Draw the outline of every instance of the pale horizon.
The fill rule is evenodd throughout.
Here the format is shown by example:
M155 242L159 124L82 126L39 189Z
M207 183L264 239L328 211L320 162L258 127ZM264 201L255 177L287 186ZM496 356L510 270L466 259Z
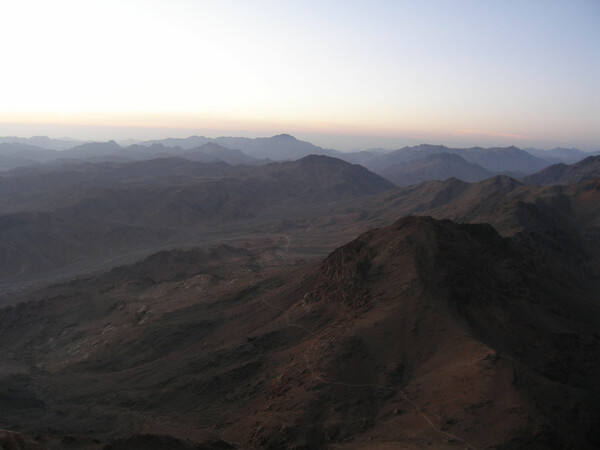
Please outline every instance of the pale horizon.
M186 138L194 136L203 136L210 139L222 137L266 138L284 134L288 134L302 141L306 141L323 148L348 152L381 148L389 150L395 150L407 146L417 146L423 144L460 148L481 147L485 148L514 146L522 149L531 148L546 150L557 148L574 148L587 152L595 152L600 151L600 145L587 147L573 145L566 143L554 145L550 144L520 143L516 140L501 136L497 139L478 139L473 136L470 140L467 132L465 140L459 137L444 139L432 137L428 138L363 135L339 134L325 134L317 132L299 132L287 129L273 130L269 132L236 130L227 131L211 130L145 128L137 132L131 131L131 127L104 127L100 132L83 128L79 130L71 126L39 125L33 127L18 125L13 125L9 127L0 124L0 138L5 137L30 138L42 136L60 140L64 139L76 141L95 142L102 142L115 141L122 145L130 145L130 141L140 142L173 138ZM16 131L14 133L4 132L6 130Z
M461 147L511 146L543 148L564 147L600 151L600 28L600 1L477 2L473 1L334 1L316 2L141 0L117 1L27 0L0 5L0 12L6 19L0 37L7 44L4 55L6 69L0 76L0 135L66 137L82 140L144 140L195 135L263 137L286 133L323 147L347 151L378 147L392 149L424 143Z

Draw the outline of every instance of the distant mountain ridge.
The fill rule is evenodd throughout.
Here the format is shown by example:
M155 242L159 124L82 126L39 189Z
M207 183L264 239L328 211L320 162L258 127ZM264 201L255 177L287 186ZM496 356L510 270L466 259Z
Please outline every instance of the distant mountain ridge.
M270 160L262 160L248 155L240 150L227 148L213 142L209 142L199 147L185 150L181 153L181 156L192 161L204 161L209 162L222 161L231 165L258 165L267 163Z
M0 170L4 170L52 161L61 161L73 159L101 162L114 161L121 162L166 157L181 157L194 161L202 161L206 162L219 160L233 165L244 164L253 165L264 164L270 161L298 160L311 154L318 154L336 157L344 156L342 152L324 149L305 141L300 141L290 135L283 134L267 138L221 137L213 139L197 136L182 139L173 138L143 142L124 147L113 140L105 142L74 142L69 148L59 152L38 147L25 147L26 144L18 143L5 144L7 150L0 149ZM30 151L25 155L25 149ZM38 152L33 154L33 149Z
M567 184L585 181L591 179L596 178L600 176L600 155L598 156L590 156L572 165L567 165L562 163L556 164L523 178L523 182L529 184L539 184L543 185L558 184Z
M496 147L488 148L477 147L469 148L452 148L441 145L422 144L417 146L407 147L388 153L377 155L366 155L353 161L362 164L376 173L390 166L406 164L428 156L443 153L459 155L469 163L476 164L491 172L497 173L506 172L520 172L525 174L534 172L550 164L549 163L513 146L501 148Z
M379 171L380 174L399 186L405 186L431 180L443 180L454 177L464 181L471 182L480 181L495 174L476 164L467 162L464 158L456 154L444 153L439 153L426 156L425 158L416 160L405 164L393 165Z
M211 142L232 150L239 150L252 157L259 159L268 159L276 161L285 160L296 160L311 154L319 154L340 157L341 152L333 150L329 150L316 146L309 142L299 140L288 134L281 134L276 136L261 138L231 137L208 138L201 136L194 136L182 139L168 139L142 142L140 145L151 145L157 143L170 146L178 146L184 149L190 149L204 145Z
M57 158L59 154L57 151L40 148L32 145L21 143L0 143L0 170L4 170L47 162Z
M300 149L304 154L294 159L312 154L322 154L339 157L347 154L349 162L360 163L362 158L370 159L372 157L397 152L397 149L369 148L361 151L343 152L331 149L326 149L298 139L288 134L284 133L270 137L251 138L243 137L229 137L225 136L214 138L202 136L191 136L184 138L169 138L143 141L132 139L119 140L121 147L126 148L135 145L148 147L158 143L169 148L179 147L184 150L196 148L212 142L227 148L241 150L252 156L251 153L264 151L275 144L283 147L284 152L280 156L272 159L290 159L284 153L288 152L290 148ZM29 138L13 136L0 137L0 143L23 144L45 149L63 151L88 143L100 143L104 141L85 141L68 138L55 139L44 136L34 136ZM567 148L558 147L547 150L532 148L520 149L536 157L553 163L561 161L570 164L578 161L590 155L594 155L600 152L587 152L574 148ZM414 147L404 147L399 150L417 149L430 154L444 152L454 153L453 150L469 150L465 148L454 149L441 145L422 144ZM484 147L474 147L469 149L481 149Z
M25 138L0 138L0 142L14 142L0 144L0 170L37 164L74 159L98 162L116 161L121 162L158 158L180 157L195 161L209 162L219 160L234 165L244 164L257 165L273 161L297 160L312 154L316 154L334 157L356 164L361 164L375 173L394 178L393 171L401 172L415 169L410 167L402 167L415 161L443 153L461 156L467 163L478 165L492 174L502 173L517 177L529 175L557 162L573 163L590 154L574 149L558 148L546 151L537 149L522 150L516 147L493 147L453 148L442 145L423 144L391 151L375 149L349 153L320 147L306 141L299 140L287 133L270 137L251 138L241 137L225 137L209 138L202 136L145 141L128 146L123 146L114 141L102 142L85 142L65 140L53 140L47 137ZM444 170L440 167L429 174L424 170L415 180L425 181L442 178ZM467 181L481 179L481 175L474 175L475 171L482 172L471 166L471 174L465 167L462 175ZM449 159L447 163L454 166L446 168L446 172L452 176L460 173L456 166L457 162L451 163ZM63 151L49 150L50 147L59 148ZM32 143L48 147L31 146Z
M175 158L119 164L79 164L71 168L72 174L53 172L42 174L34 170L18 172L14 177L0 177L4 195L0 196L8 211L29 203L28 191L20 192L29 183L34 184L29 192L43 210L9 212L0 216L0 250L4 254L0 264L0 281L30 273L41 273L70 264L84 256L91 259L130 252L140 248L161 245L183 234L252 219L275 208L296 208L354 199L395 189L392 183L360 166L327 156L313 155L293 162L280 162L259 166L234 168L224 163L193 163ZM66 196L66 204L50 205Z
M543 150L532 148L526 148L525 151L535 156L549 161L558 162L562 162L568 164L572 164L581 160L590 155L591 154L575 148L566 149L568 148L557 147L549 150Z
M76 140L68 138L58 139L53 139L46 136L35 136L27 138L12 136L8 136L4 137L0 137L0 143L16 143L29 145L45 149L61 151L71 148L84 143L84 141Z

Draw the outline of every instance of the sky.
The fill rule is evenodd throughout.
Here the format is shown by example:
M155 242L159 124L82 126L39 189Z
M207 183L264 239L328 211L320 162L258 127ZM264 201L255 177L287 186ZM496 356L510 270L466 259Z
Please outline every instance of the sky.
M52 0L0 1L0 59L0 135L68 137L79 139L151 139L205 135L211 137L227 135L256 137L287 133L326 147L347 150L374 147L398 148L423 142L459 146L577 147L586 150L600 150L600 0L442 0L438 1L364 0Z

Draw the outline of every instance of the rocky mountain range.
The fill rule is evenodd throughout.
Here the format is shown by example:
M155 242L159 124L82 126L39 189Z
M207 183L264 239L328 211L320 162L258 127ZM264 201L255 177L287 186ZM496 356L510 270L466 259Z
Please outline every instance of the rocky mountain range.
M222 143L195 141L189 149L179 144L177 155L163 156L174 148L158 142L123 149L114 142L100 147L89 143L59 153L74 156L2 172L0 181L0 445L10 449L116 449L331 448L352 449L423 448L516 449L535 448L598 448L600 417L600 179L595 156L569 166L553 165L520 179L503 174L519 161L531 171L541 159L517 149L456 149L425 147L373 153L397 161L385 178L357 164L322 155L309 155L294 161L267 162L267 154L226 151ZM159 158L133 158L146 151Z
M523 178L523 182L534 184L567 184L586 180L596 178L600 172L600 156L590 156L578 162L571 165L562 163L556 164Z
M196 136L140 142L132 145L122 146L113 141L105 142L86 142L55 140L43 137L26 139L6 137L0 140L0 171L35 164L76 159L92 162L123 162L165 157L181 157L195 161L212 161L219 160L233 165L242 164L263 164L273 161L296 160L311 154L326 155L362 165L379 174L385 171L395 178L399 176L392 173L392 166L402 172L404 165L429 156L444 153L458 155L471 164L476 164L491 172L519 176L527 175L555 163L572 164L590 155L577 149L564 149L558 148L546 151L533 148L522 150L515 147L497 148L451 148L441 145L424 144L392 151L377 149L353 152L342 152L313 145L309 142L298 140L287 133L267 138L220 137L214 138Z
M457 178L469 182L480 181L494 175L494 173L485 169L481 166L476 164L470 163L460 156L456 154L444 153L437 153L403 164L402 163L388 166L379 171L380 174L399 186L403 186L415 184L425 181L436 180L445 180L449 178Z
M29 274L40 276L50 270L54 273L61 268L77 263L76 267L85 266L87 261L112 258L179 242L187 236L191 239L225 224L243 224L261 217L276 208L298 208L303 205L320 204L348 200L393 189L393 184L361 167L332 158L313 155L294 162L274 163L258 167L234 168L223 163L197 164L184 163L178 159L163 159L122 164L91 164L77 165L67 170L42 174L35 171L0 179L4 186L0 210L6 211L0 218L0 246L3 256L0 266L0 284L14 279L24 281ZM30 191L22 191L31 182ZM18 212L14 209L28 207ZM118 179L128 181L119 184Z

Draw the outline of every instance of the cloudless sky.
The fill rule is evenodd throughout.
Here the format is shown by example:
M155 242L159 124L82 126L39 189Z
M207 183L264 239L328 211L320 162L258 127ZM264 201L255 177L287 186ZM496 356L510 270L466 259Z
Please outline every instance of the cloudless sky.
M363 0L238 0L21 0L0 2L0 61L0 135L67 135L84 139L184 137L191 134L259 136L287 132L321 145L343 149L383 146L392 148L423 142L463 145L573 146L589 150L600 149L600 0L501 0L423 1Z

